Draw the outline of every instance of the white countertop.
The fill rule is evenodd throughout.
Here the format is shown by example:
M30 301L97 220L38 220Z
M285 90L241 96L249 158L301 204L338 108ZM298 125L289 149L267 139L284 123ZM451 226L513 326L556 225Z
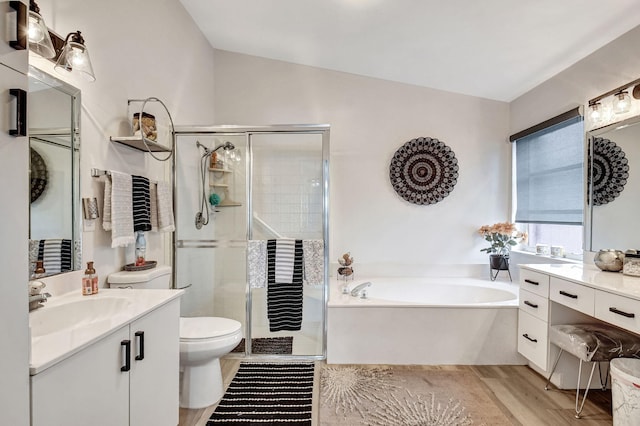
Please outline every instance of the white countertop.
M640 277L630 276L617 272L602 271L594 265L582 264L519 264L521 268L550 275L551 276L570 281L596 289L623 296L633 299L640 300Z
M115 310L96 321L87 322L80 318L59 318L68 325L58 330L37 336L32 336L31 343L30 376L37 374L68 357L155 309L181 296L184 290L158 290L146 289L142 290L124 289L101 289L98 294L87 296L80 295L80 291L67 293L49 298L42 308L30 312L30 326L41 320L56 309L64 309L63 305L73 306L74 303L86 301L97 301L101 299L126 299L119 301L125 303L113 304ZM55 329L55 325L50 326Z

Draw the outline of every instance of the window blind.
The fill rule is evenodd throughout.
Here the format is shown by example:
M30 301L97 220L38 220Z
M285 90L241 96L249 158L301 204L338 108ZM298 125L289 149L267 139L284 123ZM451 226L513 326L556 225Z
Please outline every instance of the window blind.
M584 191L583 186L584 138L583 119L580 115L574 117L516 139L516 222L579 225L583 224Z

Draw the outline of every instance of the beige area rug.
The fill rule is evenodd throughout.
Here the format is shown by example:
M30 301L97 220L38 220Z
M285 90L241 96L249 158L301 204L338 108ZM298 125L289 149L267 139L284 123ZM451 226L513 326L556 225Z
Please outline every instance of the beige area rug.
M488 390L472 371L464 367L387 366L383 367L334 365L323 366L320 375L321 380L320 397L320 425L348 425L397 426L418 425L422 426L481 425L508 425L512 424L492 399Z

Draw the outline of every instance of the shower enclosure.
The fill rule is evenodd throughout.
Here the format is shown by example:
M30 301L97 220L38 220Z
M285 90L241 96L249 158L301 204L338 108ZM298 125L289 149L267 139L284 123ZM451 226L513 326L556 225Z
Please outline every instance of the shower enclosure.
M324 358L326 353L326 303L328 291L328 223L329 125L254 126L177 127L174 166L176 231L174 238L174 287L187 289L182 300L181 316L216 316L234 319L242 323L245 340L243 349L235 350L242 356L280 356ZM323 277L318 283L303 283L301 330L272 332L269 327L267 298L267 287L249 286L248 245L250 240L284 239L323 240L322 260Z

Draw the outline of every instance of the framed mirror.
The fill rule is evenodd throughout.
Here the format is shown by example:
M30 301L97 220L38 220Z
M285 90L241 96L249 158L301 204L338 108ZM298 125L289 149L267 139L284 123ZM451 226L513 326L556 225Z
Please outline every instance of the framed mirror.
M590 251L597 251L603 249L617 249L622 251L640 248L640 229L637 225L638 215L638 206L640 206L640 117L636 116L587 133L588 152L587 189L587 207L585 211L585 248Z
M81 211L79 191L80 107L80 90L31 66L29 72L28 116L30 155L30 212L29 251L30 277L35 278L34 272L37 260L43 260L46 276L77 270L81 267L81 241L80 218Z

